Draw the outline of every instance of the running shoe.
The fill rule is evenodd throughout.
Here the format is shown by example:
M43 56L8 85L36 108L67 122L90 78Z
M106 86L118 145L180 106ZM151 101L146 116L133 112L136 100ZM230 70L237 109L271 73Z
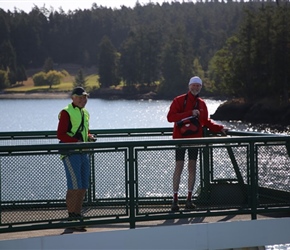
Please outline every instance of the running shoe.
M178 201L173 201L172 203L171 210L172 212L176 212L179 211Z
M187 200L185 205L185 209L190 210L192 210L196 208L196 205L193 203L191 202L193 201Z

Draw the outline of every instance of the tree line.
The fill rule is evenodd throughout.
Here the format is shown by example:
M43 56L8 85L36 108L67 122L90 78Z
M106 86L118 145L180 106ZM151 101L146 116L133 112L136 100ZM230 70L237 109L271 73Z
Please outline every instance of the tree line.
M193 75L199 75L204 81L204 93L243 97L250 101L271 96L281 103L289 102L290 46L290 13L288 1L274 2L275 1L223 2L206 0L198 2L178 2L141 5L137 2L134 8L111 9L93 4L91 9L67 11L35 7L28 13L16 9L12 12L0 9L0 90L27 79L26 69L37 68L50 58L54 62L59 64L70 63L80 64L82 68L96 66L101 89L122 84L130 91L136 91L136 86L143 87L153 86L161 97L168 98L184 92L189 78Z

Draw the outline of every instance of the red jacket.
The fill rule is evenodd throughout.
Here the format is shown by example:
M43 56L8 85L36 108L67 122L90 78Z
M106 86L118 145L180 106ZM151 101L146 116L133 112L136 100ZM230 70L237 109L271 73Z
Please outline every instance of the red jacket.
M176 123L182 119L192 116L192 109L198 109L200 113L198 119L202 127L206 127L210 129L214 133L220 132L224 127L215 123L210 119L208 117L208 110L206 104L203 99L195 96L189 91L188 93L175 97L171 104L170 109L167 115L168 122L174 122L173 138L194 138L203 137L203 132L201 127L198 132L198 133L191 135L186 136L182 136L179 128ZM194 108L197 100L198 100L198 104L197 108ZM184 106L185 99L187 94L186 106Z

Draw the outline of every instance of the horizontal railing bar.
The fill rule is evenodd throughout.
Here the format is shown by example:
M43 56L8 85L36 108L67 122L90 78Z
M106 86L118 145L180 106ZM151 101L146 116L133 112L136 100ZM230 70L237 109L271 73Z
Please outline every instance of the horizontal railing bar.
M193 144L191 145L207 146L208 144L235 143L248 143L252 142L256 143L261 142L290 142L290 136L280 136L270 135L266 137L264 136L259 136L253 137L249 136L239 137L208 137L188 139L170 139L166 140L162 139L154 140L130 141L99 142L83 143L74 143L52 144L25 145L0 146L0 152L7 152L24 151L28 152L33 151L49 150L68 149L75 149L79 150L84 149L110 148L133 147L156 146L163 146L167 145L176 146L188 145Z
M145 134L145 135L149 134L164 135L164 133L171 134L172 134L172 128L168 128L164 127L166 128L145 128L123 129L92 129L89 131L93 134L102 135L106 136L107 135L116 135L121 136L136 135ZM32 138L36 137L45 138L49 137L50 138L56 138L56 131L8 131L6 132L0 132L0 139L15 138Z
M129 136L137 136L139 137L143 135L172 135L172 127L163 127L161 128L145 128L123 129L91 129L91 133L101 137L116 136L120 137ZM56 131L10 131L6 132L0 132L0 140L12 138L10 139L22 139L45 138L56 138ZM246 136L270 136L273 134L268 134L259 132L255 132L233 131L231 130L227 132L229 135ZM279 136L278 134L274 136ZM210 131L207 132L210 133Z

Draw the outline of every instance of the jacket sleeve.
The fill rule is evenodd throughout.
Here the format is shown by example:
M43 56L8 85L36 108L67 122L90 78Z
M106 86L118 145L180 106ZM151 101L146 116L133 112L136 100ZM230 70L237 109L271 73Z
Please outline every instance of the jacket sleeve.
M208 128L208 129L214 133L218 133L219 132L224 128L223 126L216 123L211 120L208 116L208 110L206 105L204 101L202 100L200 100L200 111L202 116L200 120L201 120L202 126L204 126Z
M65 142L76 142L79 140L77 139L72 137L67 134L68 130L67 132L69 126L70 118L69 114L64 110L62 110L59 115L59 121L57 131L57 137L60 141Z

